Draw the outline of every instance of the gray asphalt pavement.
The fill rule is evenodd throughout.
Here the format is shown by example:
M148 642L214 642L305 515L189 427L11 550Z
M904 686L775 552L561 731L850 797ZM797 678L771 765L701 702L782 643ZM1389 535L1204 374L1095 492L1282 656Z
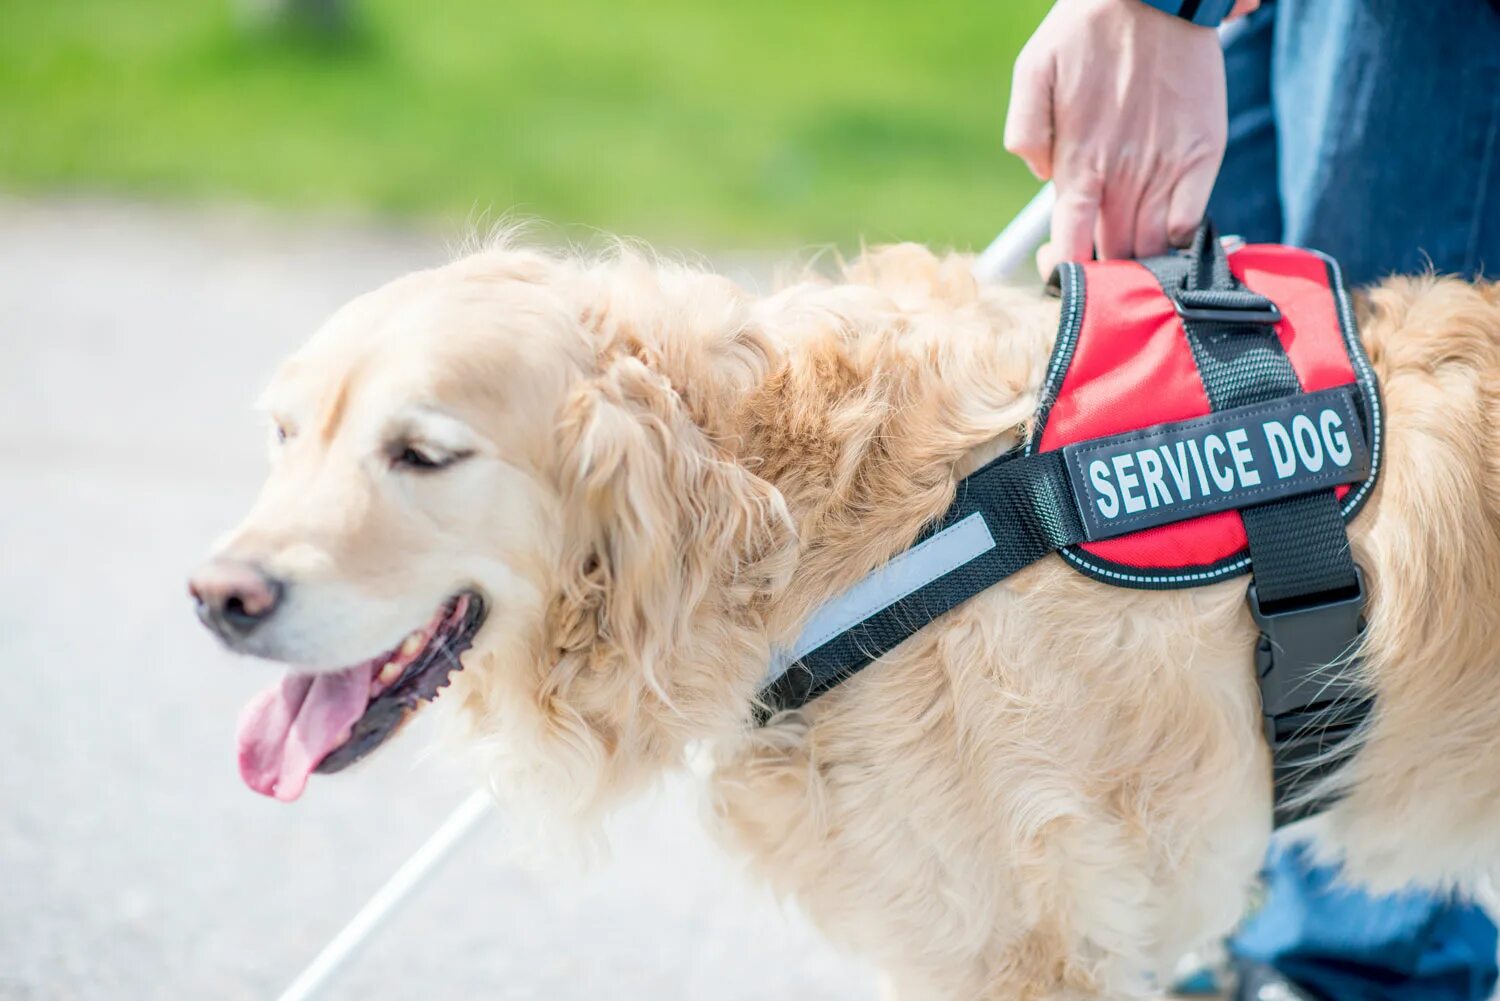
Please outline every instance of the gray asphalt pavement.
M241 786L233 762L233 724L241 703L272 677L266 667L222 654L194 621L182 585L187 569L248 505L263 469L263 432L248 407L275 363L341 301L403 271L448 257L440 238L328 225L306 228L234 211L190 212L91 202L35 203L0 200L0 678L0 999L244 999L272 997L466 794L471 777L430 752L423 721L358 770L315 783L292 808L257 797ZM585 871L568 864L523 868L506 838L503 809L386 929L328 996L345 999L859 999L874 996L870 972L824 945L807 924L752 883L702 833L688 789L678 784L617 819L610 858Z

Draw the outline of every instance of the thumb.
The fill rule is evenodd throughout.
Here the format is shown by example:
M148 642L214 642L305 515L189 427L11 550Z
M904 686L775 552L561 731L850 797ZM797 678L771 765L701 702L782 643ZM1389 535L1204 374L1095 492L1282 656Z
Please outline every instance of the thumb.
M1004 133L1004 147L1010 152L1020 157L1040 181L1049 179L1052 172L1053 122L1053 80L1050 60L1042 63L1023 54L1016 62Z

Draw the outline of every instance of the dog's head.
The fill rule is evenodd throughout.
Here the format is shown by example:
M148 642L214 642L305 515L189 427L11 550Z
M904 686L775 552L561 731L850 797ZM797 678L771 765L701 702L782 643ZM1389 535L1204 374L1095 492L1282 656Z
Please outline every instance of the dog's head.
M399 280L344 307L278 372L262 401L272 423L271 472L257 503L190 581L200 616L230 649L291 666L284 679L249 705L240 722L240 767L251 788L287 801L300 795L311 771L335 771L369 753L450 680L475 730L519 759L510 764L579 804L674 754L707 715L743 713L746 699L726 697L722 657L764 658L763 642L745 625L790 562L791 534L779 495L728 457L653 360L675 352L690 368L705 287L712 290L730 369L762 367L767 359L733 318L734 296L717 278L664 293L659 272L642 264L587 265L523 251L498 250ZM698 618L714 621L712 653L692 636ZM716 392L715 360L702 358L704 399Z

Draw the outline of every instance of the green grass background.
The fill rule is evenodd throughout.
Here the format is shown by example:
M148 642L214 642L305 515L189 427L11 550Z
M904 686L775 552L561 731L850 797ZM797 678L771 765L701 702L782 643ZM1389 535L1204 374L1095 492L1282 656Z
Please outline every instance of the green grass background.
M1047 6L1046 0L744 0L734 3L705 0L354 0L355 30L347 42L331 46L290 34L247 29L226 0L0 0L0 186L16 191L100 191L157 198L245 198L294 209L423 218L444 226L510 212L708 249L917 239L943 245L980 246L1036 188L1023 166L1000 148L1003 114L1013 58Z

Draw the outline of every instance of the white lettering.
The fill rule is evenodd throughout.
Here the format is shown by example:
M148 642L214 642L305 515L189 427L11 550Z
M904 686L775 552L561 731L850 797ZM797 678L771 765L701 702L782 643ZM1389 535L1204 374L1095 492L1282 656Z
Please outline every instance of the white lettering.
M1137 513L1146 509L1146 501L1133 492L1139 481L1136 475L1129 470L1135 459L1132 454L1115 455L1112 460L1125 511L1129 513Z
M1352 450L1347 433L1343 429L1342 417L1336 411L1330 408L1322 411L1319 416L1319 425L1329 458L1340 467L1347 467L1352 460Z
M1349 467L1354 461L1356 443L1346 426L1347 414L1331 406L1312 414L1296 414L1286 419L1267 419L1260 424L1268 452L1251 445L1251 427L1228 427L1213 431L1203 428L1162 444L1089 460L1086 470L1093 491L1092 499L1099 515L1107 521L1257 487L1273 479L1273 473L1262 468L1267 458L1277 480L1318 473L1326 466Z
M1209 434L1204 441L1204 454L1206 462L1215 484L1221 492L1229 492L1234 488L1235 482L1233 469L1226 464L1222 465L1218 464L1215 458L1216 453L1221 459L1227 452L1227 448L1223 440L1216 434Z
M1292 435L1299 456L1303 465L1309 472L1316 473L1322 468L1324 461L1322 442L1317 431L1312 422L1305 414L1297 414L1292 421Z
M1296 468L1291 437L1284 426L1279 421L1267 421L1262 424L1278 479L1284 479L1293 474Z
M1200 453L1198 439L1189 439L1188 443L1192 456L1201 490L1200 497L1207 497L1210 492L1209 482L1202 457Z
M1095 502L1102 516L1107 519L1114 519L1119 514L1119 501L1114 487L1109 478L1109 467L1103 460L1093 460L1089 466L1089 475L1094 488L1100 495Z
M1166 467L1177 487L1179 496L1184 500L1190 499L1190 482L1188 478L1187 455L1186 442L1179 440L1176 444L1176 451L1175 462L1172 451L1165 445L1158 447Z
M1174 499L1165 486L1161 461L1155 451L1140 451L1137 456L1146 493L1150 506L1154 508L1160 505L1170 505Z
M1228 442L1238 475L1241 487L1252 487L1258 485L1261 479L1258 471L1252 467L1253 455L1247 446L1248 436L1246 431L1240 427L1227 431L1225 437Z

